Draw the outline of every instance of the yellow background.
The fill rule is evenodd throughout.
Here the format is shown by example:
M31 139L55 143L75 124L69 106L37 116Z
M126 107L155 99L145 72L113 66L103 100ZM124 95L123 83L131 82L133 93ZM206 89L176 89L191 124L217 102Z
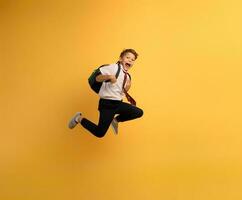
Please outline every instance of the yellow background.
M242 26L241 1L231 0L180 1L176 0L166 1L152 0L130 1L113 1L109 0L99 1L46 1L36 0L0 1L1 32L0 77L1 134L0 147L0 200L51 200L55 199L90 200L131 200L135 199L150 200L242 200L242 126L241 122L242 106L241 88L242 84ZM90 89L87 82L88 77L95 67L103 64L116 62L123 48L134 48L140 55L131 71L133 83L130 92L144 111L144 118L120 124L120 134L116 137L110 129L104 138L100 139L93 136L80 126L71 131L67 127L67 122L75 112L80 111L88 118L96 122L98 118L97 106L98 98Z

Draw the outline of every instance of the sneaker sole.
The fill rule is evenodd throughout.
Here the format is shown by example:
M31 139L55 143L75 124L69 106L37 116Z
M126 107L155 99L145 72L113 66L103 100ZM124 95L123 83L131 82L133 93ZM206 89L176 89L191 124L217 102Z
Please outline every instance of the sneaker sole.
M111 122L111 126L113 131L117 136L118 132L118 130L117 132L112 124Z
M78 124L75 120L77 116L81 115L80 111L79 113L78 111L71 119L68 124L68 128L72 129L75 128L76 125Z

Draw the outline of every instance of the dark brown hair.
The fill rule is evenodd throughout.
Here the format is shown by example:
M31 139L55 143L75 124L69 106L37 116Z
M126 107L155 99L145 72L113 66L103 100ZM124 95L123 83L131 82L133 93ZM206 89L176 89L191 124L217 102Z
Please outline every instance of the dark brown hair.
M135 57L136 60L138 56L138 53L133 49L125 49L121 52L120 57L121 58L127 53L132 53Z

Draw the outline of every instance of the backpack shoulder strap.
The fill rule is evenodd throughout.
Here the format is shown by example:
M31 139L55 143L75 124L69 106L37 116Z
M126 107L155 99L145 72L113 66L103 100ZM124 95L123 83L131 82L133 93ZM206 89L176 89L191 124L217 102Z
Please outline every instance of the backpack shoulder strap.
M118 69L116 74L116 78L118 78L121 68L120 64L121 63L117 62L118 66ZM128 73L127 73L130 79L131 81L131 75Z
M115 76L116 76L117 79L120 73L121 67L119 63L117 63L118 65L118 69Z

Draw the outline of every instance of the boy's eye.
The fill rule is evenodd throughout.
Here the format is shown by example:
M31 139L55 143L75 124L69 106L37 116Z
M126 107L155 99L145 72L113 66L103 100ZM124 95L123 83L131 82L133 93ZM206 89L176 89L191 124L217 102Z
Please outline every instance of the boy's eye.
M128 59L130 59L130 57L125 57ZM132 59L132 61L135 61L135 59Z

